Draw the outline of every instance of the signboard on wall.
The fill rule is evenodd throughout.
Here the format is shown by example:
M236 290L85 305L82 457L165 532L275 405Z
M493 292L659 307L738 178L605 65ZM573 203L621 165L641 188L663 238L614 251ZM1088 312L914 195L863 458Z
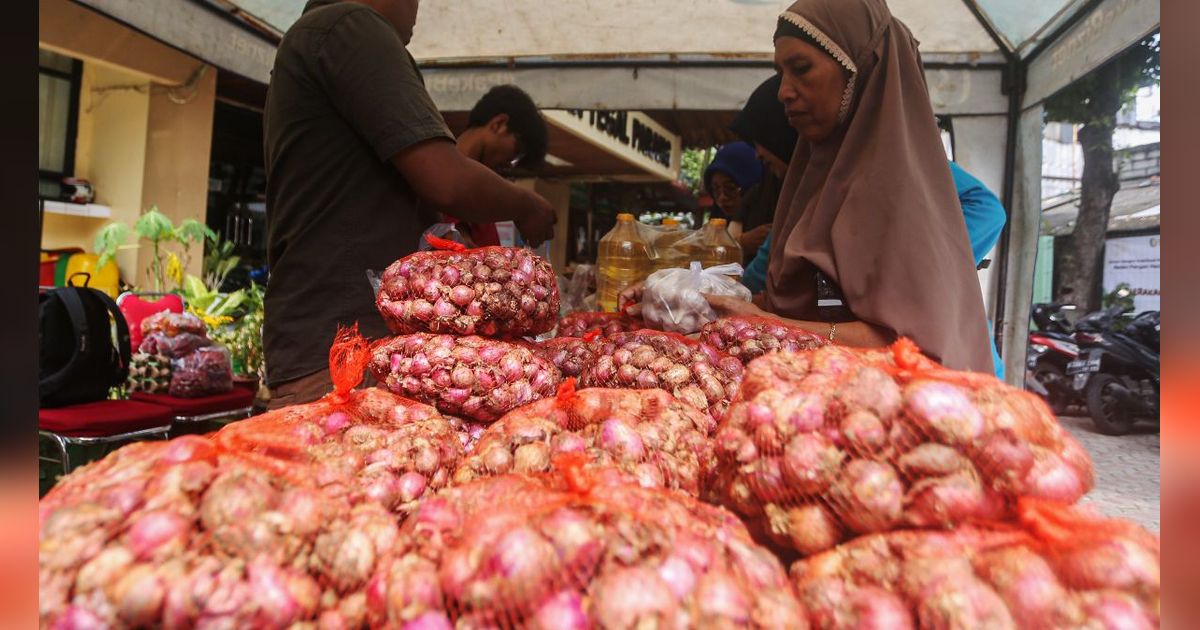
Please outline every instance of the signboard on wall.
M1126 283L1134 293L1135 313L1151 310L1160 310L1160 248L1161 240L1159 234L1150 236L1128 237L1108 239L1106 243L1104 274L1104 292L1109 293L1122 283Z

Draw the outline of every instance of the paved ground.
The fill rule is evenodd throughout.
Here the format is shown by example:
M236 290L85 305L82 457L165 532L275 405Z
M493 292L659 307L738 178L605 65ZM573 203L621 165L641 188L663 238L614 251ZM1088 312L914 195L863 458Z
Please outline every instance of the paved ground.
M1155 427L1139 427L1132 434L1116 437L1099 434L1089 418L1062 417L1061 421L1088 451L1093 459L1096 475L1095 488L1083 501L1093 503L1105 514L1134 520L1157 534L1160 530L1160 437Z

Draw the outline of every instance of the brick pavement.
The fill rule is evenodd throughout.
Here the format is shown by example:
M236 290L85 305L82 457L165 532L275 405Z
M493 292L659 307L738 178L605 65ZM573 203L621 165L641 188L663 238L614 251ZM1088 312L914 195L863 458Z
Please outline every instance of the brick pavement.
M1095 488L1082 501L1094 503L1106 515L1131 519L1156 533L1160 532L1160 437L1155 427L1138 425L1132 434L1117 437L1099 434L1089 418L1064 417L1059 420L1081 443L1092 457L1096 475Z

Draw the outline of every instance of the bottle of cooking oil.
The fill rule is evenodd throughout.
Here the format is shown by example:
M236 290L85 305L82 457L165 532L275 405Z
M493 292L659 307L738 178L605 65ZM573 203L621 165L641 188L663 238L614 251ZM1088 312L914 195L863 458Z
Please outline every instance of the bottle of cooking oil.
M600 311L616 312L619 308L618 295L627 287L645 279L648 274L650 265L650 253L633 214L623 213L618 215L616 226L600 240L598 253L597 300Z
M694 259L700 260L704 268L730 263L742 263L742 250L740 245L727 230L727 220L720 218L712 218L702 229L699 240L699 246L694 248Z
M683 249L677 247L677 243L691 232L684 228L678 220L671 218L664 218L661 226L652 245L657 254L653 262L653 271L671 268L686 268L688 263L687 255Z

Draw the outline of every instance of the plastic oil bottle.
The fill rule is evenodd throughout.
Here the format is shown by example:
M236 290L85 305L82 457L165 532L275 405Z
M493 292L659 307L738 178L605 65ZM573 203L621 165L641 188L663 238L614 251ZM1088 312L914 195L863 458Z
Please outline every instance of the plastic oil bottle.
M743 259L742 249L740 245L727 230L727 220L720 218L713 218L704 226L700 241L700 246L697 257L705 268L717 265L732 263L741 263Z
M690 230L685 229L678 220L671 218L665 218L662 222L662 226L652 245L657 254L654 260L652 271L671 268L683 268L688 266L687 254L675 244L690 234Z
M633 214L623 213L618 215L616 226L600 240L598 251L597 288L598 292L597 299L598 306L602 311L615 312L619 307L618 295L627 287L645 279L649 273L650 259L649 250Z

